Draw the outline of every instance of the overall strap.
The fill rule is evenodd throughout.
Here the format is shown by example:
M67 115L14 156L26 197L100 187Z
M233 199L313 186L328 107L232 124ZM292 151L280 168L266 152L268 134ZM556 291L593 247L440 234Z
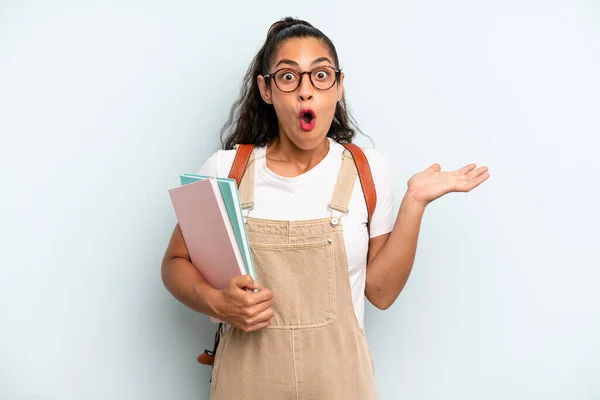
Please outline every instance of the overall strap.
M342 157L342 164L339 170L338 176L330 203L328 205L330 209L335 210L343 214L348 213L348 206L357 176L357 169L353 158L349 150L344 150ZM334 224L337 224L337 220L333 220Z

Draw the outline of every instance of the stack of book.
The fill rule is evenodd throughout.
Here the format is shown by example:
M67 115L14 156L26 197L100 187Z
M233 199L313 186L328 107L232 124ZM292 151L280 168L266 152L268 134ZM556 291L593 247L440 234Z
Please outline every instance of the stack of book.
M224 289L234 276L248 274L256 281L256 276L245 226L238 189L235 180L226 178L220 178L191 174L182 174L180 178L182 186L169 190L169 192L192 264L198 269L206 281L213 287L217 289Z

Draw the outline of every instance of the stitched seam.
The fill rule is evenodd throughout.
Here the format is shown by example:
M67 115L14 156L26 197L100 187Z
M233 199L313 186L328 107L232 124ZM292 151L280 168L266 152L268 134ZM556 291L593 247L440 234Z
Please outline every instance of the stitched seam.
M327 326L333 323L335 319L335 311L334 309L332 317L328 320L322 323L312 324L303 324L281 325L282 324L274 325L270 325L262 329L279 330L299 330L319 328Z
M255 224L270 225L275 225L275 224L279 225L300 226L309 225L313 224L314 225L318 225L324 221L328 221L329 219L328 217L322 218L303 220L285 221L287 220L267 219L249 217L249 220L252 220Z
M249 242L250 246L260 249L275 250L279 250L286 251L300 249L308 249L318 247L324 248L324 247L329 245L328 239L323 239L318 241L305 243L291 243L283 244L285 243L273 244L269 244Z
M295 389L296 395L296 399L300 398L299 397L298 384L297 374L296 359L295 342L294 331L290 330L291 341L292 347L292 358L293 362L294 378Z
M331 208L337 211L339 211L343 213L348 213L349 211L349 209L343 206L338 203L329 203L329 208Z

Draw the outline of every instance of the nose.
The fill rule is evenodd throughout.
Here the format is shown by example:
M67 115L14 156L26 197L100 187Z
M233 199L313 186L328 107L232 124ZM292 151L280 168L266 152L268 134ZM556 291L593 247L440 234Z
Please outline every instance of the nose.
M298 97L300 101L307 101L312 99L314 94L314 89L311 82L310 83L310 78L309 73L305 72L306 73L302 74L301 81L298 90Z

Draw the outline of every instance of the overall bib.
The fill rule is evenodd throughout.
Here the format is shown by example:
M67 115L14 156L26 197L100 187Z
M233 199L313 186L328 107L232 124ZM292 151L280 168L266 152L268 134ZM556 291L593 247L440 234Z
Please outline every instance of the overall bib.
M364 332L358 323L353 307L346 254L341 220L332 214L332 218L296 221L265 220L248 217L246 226L258 283L274 292L273 305L274 315L269 326L259 331L247 333L231 326L221 337L214 361L210 400L377 400L373 362ZM349 151L345 149L342 164L329 208L345 212L357 177L356 165ZM251 157L240 184L240 196L243 207L247 208L253 201L254 162Z

